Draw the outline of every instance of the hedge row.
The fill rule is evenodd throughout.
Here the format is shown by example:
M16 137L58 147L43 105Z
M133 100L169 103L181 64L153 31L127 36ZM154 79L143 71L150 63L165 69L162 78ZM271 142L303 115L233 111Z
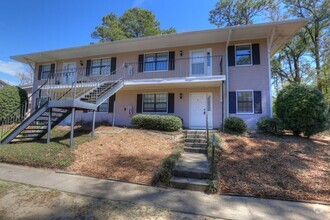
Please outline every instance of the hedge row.
M174 131L178 130L182 128L182 119L176 116L170 115L154 115L140 114L132 117L132 124L135 125L140 128L156 130L167 131Z

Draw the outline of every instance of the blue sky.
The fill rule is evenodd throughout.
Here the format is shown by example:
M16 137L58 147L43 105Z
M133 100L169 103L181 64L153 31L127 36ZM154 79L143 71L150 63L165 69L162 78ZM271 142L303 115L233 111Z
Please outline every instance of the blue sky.
M15 76L16 72L24 71L26 67L24 65L10 59L9 56L41 51L83 45L88 44L97 40L91 38L91 34L96 26L101 24L101 20L103 16L111 12L121 15L128 9L132 7L141 7L152 11L161 24L161 28L168 28L172 26L176 28L178 32L203 29L216 28L208 22L209 11L215 7L217 0L168 0L164 1L158 0L0 0L0 79L16 84L20 82Z

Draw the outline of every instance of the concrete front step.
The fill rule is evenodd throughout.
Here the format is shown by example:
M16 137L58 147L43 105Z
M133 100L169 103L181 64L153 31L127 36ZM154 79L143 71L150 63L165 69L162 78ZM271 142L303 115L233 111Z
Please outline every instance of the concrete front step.
M182 177L191 178L202 179L209 178L210 176L209 166L208 161L206 154L185 152L182 155L173 171L173 175L177 177Z
M186 142L201 143L206 143L207 142L206 138L186 138L185 140Z
M206 148L207 147L207 143L197 143L189 142L185 142L185 146L187 147L202 148Z
M187 135L193 135L191 134L200 135L206 135L206 131L204 130L188 130L187 133Z
M199 153L207 153L207 149L203 147L204 148L194 147L184 147L184 149L186 152Z
M206 134L187 134L186 138L205 138L206 140Z
M173 187L179 189L191 190L204 192L207 189L208 185L208 181L204 179L185 178L179 177L172 177L170 181Z

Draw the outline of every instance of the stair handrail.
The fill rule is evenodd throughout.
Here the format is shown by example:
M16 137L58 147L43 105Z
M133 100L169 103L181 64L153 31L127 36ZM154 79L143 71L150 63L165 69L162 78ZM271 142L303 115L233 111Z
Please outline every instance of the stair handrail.
M45 82L40 86L25 100L14 110L7 116L5 118L1 119L1 125L0 140L0 144L2 141L8 134L11 131L16 127L17 123L20 123L25 120L26 116L29 115L32 111L37 110L37 108L42 106L38 106L37 102L34 108L29 109L28 110L30 98L32 102L33 97L36 93L40 92L43 87L47 84L48 80ZM6 126L8 126L7 130Z

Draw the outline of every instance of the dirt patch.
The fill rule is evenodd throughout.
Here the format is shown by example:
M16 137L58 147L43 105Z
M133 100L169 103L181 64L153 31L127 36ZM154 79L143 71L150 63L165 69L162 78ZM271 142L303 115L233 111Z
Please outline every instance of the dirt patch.
M290 136L278 137L261 134L252 134L247 137L224 134L220 135L225 140L225 145L222 151L220 160L217 165L221 175L220 186L223 193L234 193L251 195L263 197L271 197L308 200L317 200L330 202L330 140L319 136L308 139Z
M88 142L78 147L74 152L75 156L75 160L69 168L69 170L80 174L104 178L108 178L131 182L135 183L150 184L154 175L164 159L169 156L178 145L181 133L177 132L173 133L166 133L132 129L112 128L110 127L102 126L97 129L97 139L91 142ZM115 131L122 130L119 132Z
M0 197L0 219L78 219L213 219L213 218L169 211L149 206L138 205L126 202L121 202L95 198L69 193L21 184L18 184L0 180L0 192L3 192L3 197Z

